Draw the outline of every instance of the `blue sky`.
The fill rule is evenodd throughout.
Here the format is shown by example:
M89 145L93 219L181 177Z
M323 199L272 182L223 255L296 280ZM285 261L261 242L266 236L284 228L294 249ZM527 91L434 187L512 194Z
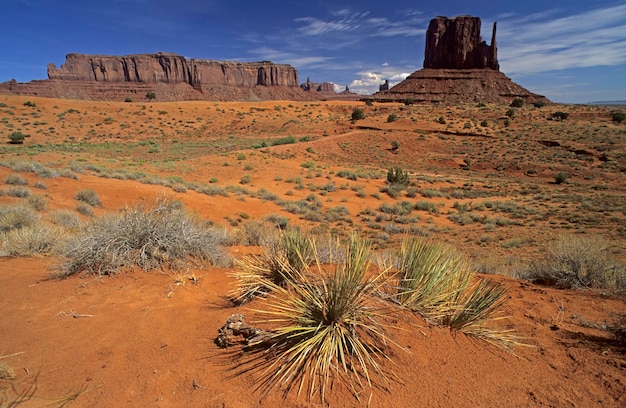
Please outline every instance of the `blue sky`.
M240 0L2 0L0 8L0 82L13 79L24 82L34 79L45 79L47 63L63 64L67 53L122 55L163 51L176 53L189 58L249 61L269 60L293 65L299 72L300 83L310 77L315 82L334 82L340 90L348 85L353 92L368 93L376 91L383 80L388 78L393 85L423 66L424 36L430 19L439 15L451 17L466 14L481 17L484 39L490 42L492 22L498 21L498 55L502 71L519 84L556 102L579 103L601 100L626 100L626 2L611 0L528 0L418 1L266 0L262 1Z

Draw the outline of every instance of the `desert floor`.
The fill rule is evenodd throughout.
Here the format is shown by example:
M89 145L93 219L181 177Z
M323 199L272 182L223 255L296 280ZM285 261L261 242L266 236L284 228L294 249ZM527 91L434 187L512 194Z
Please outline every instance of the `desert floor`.
M523 106L507 117L508 106L447 106L383 104L368 106L360 102L95 102L0 95L0 140L16 130L28 135L23 144L0 145L0 206L14 205L26 201L6 179L18 172L31 196L40 196L42 220L59 209L75 212L83 222L165 194L181 202L202 219L224 227L233 236L229 252L235 258L260 249L246 244L246 226L253 222L282 220L314 233L344 236L355 230L375 243L379 255L395 249L406 235L421 235L453 245L468 257L479 274L509 287L506 325L526 343L510 351L427 323L419 317L402 313L396 319L395 341L407 351L394 351L389 369L398 375L396 381L364 390L357 396L338 384L324 403L289 393L261 394L254 386L258 373L238 373L236 353L215 346L217 331L231 313L253 314L260 301L236 308L225 298L234 284L228 269L196 266L188 270L123 271L114 276L75 275L61 280L49 277L60 260L58 254L0 258L0 361L13 368L14 380L0 380L0 402L7 402L29 387L37 387L23 406L206 406L210 407L339 406L403 407L416 406L528 406L617 407L626 405L626 362L624 344L615 341L609 329L626 310L624 292L560 289L534 284L522 279L530 261L541 259L558 237L600 237L610 243L609 254L626 262L626 124L611 122L611 108L588 106ZM385 192L387 171L396 166L410 173L412 183L401 192ZM102 201L100 206L79 208L76 193L85 189L94 190ZM364 110L365 119L351 121L354 107ZM552 112L568 112L567 120L551 120ZM49 172L26 171L33 162ZM567 179L560 184L555 180L559 172Z

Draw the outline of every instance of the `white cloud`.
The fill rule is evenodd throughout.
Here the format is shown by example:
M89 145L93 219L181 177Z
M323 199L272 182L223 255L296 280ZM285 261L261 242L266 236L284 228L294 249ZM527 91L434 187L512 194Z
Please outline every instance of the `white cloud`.
M389 80L390 84L390 87L395 85L405 79L405 78L411 74L388 66L386 66L381 70L361 71L356 74L360 77L354 80L348 85L351 91L363 95L373 94L379 90L379 86L385 82L385 80Z
M520 19L504 20L498 27L499 49L506 50L499 55L502 70L508 74L521 75L571 68L599 66L613 66L626 63L626 37L624 29L626 25L626 4L612 7L592 10L577 14L560 17L555 17L556 10L549 10L540 14L534 14Z
M252 50L249 52L259 57L257 59L265 60L269 60L276 63L285 63L299 68L306 67L313 67L325 64L331 60L331 57L319 56L301 56L294 53L276 50L272 48L263 46Z

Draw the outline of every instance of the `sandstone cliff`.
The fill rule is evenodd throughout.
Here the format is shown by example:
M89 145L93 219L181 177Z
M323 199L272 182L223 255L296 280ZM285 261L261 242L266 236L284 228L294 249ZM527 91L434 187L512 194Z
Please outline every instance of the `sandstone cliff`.
M108 82L169 83L188 83L197 89L206 84L217 84L252 87L257 85L270 86L298 86L298 73L292 66L283 64L274 64L268 61L260 62L236 62L189 59L173 54L157 53L122 56L120 57L76 54L67 54L65 63L58 70L54 64L48 64L48 79Z
M6 93L95 100L122 100L129 98L136 100L144 100L146 92L155 91L158 101L194 100L244 100L277 99L309 100L315 98L299 88L298 73L294 67L284 64L275 64L269 61L257 62L241 62L188 59L174 54L164 53L117 56L87 55L71 53L67 55L65 63L58 68L53 64L48 65L48 80L33 81L24 84L11 81L0 84L0 93Z
M497 59L496 32L496 22L493 26L491 45L487 45L480 35L481 27L481 21L479 17L461 16L455 18L437 17L431 20L426 35L424 68L441 69L478 69L487 68L499 70L499 65Z

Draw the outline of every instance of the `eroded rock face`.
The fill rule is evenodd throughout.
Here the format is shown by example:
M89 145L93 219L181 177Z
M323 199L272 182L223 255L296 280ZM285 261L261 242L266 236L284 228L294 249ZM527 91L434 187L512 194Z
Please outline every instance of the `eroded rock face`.
M497 60L496 29L496 22L493 27L491 45L487 45L480 35L481 27L481 21L479 17L465 16L460 16L455 18L437 17L431 20L426 34L424 68L439 69L479 69L488 68L499 71L499 64Z
M298 86L298 73L292 66L283 64L274 64L268 61L260 62L236 62L190 59L175 54L157 53L122 56L106 56L75 54L67 54L65 63L59 69L53 64L48 64L48 78L54 80L63 80L109 82L166 83L187 83L198 89L207 84L216 84L253 87L257 85L268 86Z

